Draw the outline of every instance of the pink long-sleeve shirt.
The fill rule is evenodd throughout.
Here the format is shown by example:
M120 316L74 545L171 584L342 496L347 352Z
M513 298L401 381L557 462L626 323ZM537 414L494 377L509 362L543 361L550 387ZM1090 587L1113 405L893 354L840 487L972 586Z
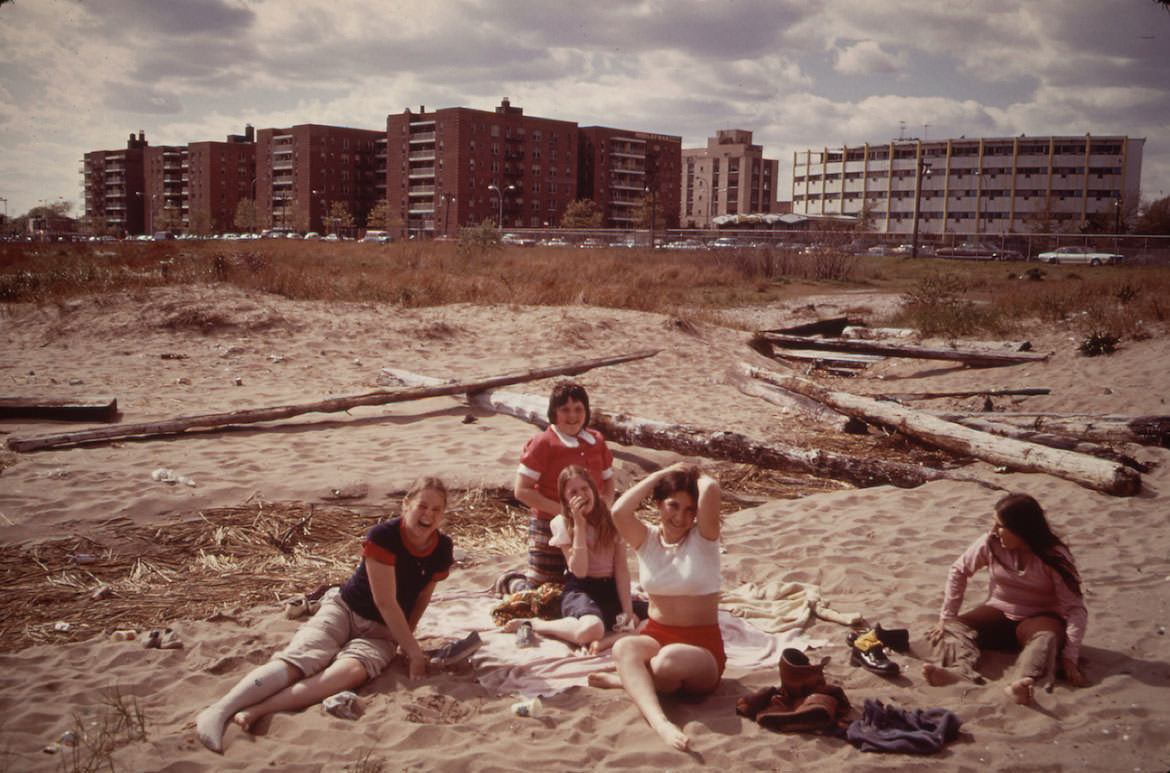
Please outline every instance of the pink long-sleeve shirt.
M989 595L983 603L1003 612L1008 619L1016 621L1047 612L1059 614L1066 624L1066 640L1062 657L1077 661L1087 622L1087 611L1083 599L1070 589L1058 572L1030 551L1015 552L1004 549L993 537L984 535L972 543L950 568L940 619L947 620L957 616L963 600L968 578L986 566L989 570ZM1057 548L1072 563L1071 554Z

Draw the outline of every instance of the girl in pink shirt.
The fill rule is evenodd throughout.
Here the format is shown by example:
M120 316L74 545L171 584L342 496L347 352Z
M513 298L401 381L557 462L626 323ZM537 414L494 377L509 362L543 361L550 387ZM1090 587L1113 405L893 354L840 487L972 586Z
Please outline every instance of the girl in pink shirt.
M1015 676L1005 691L1018 704L1032 703L1036 679L1053 676L1058 655L1066 679L1077 688L1086 683L1079 670L1079 652L1088 619L1078 573L1068 547L1051 531L1039 502L1027 494L1010 494L997 503L992 531L978 539L951 565L939 622L927 633L939 665L925 664L923 674L931 685L947 684L961 678L983 682L975 668L981 649L1021 649ZM989 572L989 593L984 603L959 615L968 578L985 566Z

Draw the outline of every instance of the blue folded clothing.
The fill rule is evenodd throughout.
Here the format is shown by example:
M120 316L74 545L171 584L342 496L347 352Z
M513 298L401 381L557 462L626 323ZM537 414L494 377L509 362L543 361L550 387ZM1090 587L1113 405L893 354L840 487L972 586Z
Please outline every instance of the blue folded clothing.
M917 754L932 754L941 750L945 744L957 739L961 718L947 709L939 708L906 710L884 705L879 701L869 698L864 703L862 718L851 723L846 732L847 740L863 751Z

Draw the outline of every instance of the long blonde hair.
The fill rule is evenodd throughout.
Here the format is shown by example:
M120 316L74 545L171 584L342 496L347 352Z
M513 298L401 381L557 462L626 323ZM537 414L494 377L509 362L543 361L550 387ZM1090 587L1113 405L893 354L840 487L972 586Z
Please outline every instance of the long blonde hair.
M587 524L592 527L597 539L597 548L612 545L618 537L609 509L601 495L596 484L588 470L578 465L571 465L562 470L558 479L558 494L570 539L572 539L574 526L570 507L566 497L566 489L569 482L578 477L586 481L594 495L594 506L586 515L585 519Z

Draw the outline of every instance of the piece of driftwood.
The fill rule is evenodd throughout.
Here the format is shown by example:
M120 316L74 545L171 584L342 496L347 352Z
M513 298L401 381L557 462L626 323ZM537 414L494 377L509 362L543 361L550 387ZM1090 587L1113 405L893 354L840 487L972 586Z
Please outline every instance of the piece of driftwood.
M611 414L592 406L590 426L600 431L607 440L622 444L754 465L759 467L813 475L849 483L859 487L890 485L906 488L915 487L932 480L948 479L987 484L963 476L915 465L799 448L785 443L755 439L740 433L677 425L621 414ZM547 398L492 389L468 395L467 401L472 406L507 414L541 427L547 427ZM403 370L389 368L381 370L385 376L407 385L434 383L437 379Z
M885 393L865 395L880 400L910 400L952 398L967 398L983 396L1027 396L1046 395L1052 393L1050 388L1003 388L974 391Z
M956 423L993 434L1084 454L1126 465L1142 473L1149 472L1149 466L1128 455L1107 446L1070 436L1038 431L999 422L994 419L998 414L989 413L954 419Z
M1047 359L1049 355L1044 353L993 351L965 349L935 348L870 341L863 341L834 338L816 338L773 333L757 332L749 343L759 350L755 343L759 340L773 347L806 349L923 359L958 361L970 366L991 367L1029 363Z
M917 336L917 330L907 328L871 327L850 325L841 332L841 338L868 340L898 338L911 338Z
M882 356L795 349L783 349L772 353L771 357L830 364L839 367L845 367L857 369L864 369L873 363L885 360Z
M72 399L54 399L15 397L0 397L0 418L20 418L65 421L102 421L107 422L116 420L118 413L116 397L96 398L80 400Z
M575 375L595 368L642 359L655 355L660 350L645 350L615 357L599 358L519 371L499 376L475 380L445 382L431 386L389 391L383 390L358 395L338 397L304 404L241 410L224 413L175 418L163 421L81 430L76 432L24 437L11 436L6 443L13 451L32 451L93 442L138 437L179 434L193 428L208 428L276 420L312 412L338 412L365 405L379 405L475 391L488 388L564 375Z
M844 413L891 428L946 450L1024 472L1042 472L1069 480L1091 489L1118 496L1129 496L1140 492L1141 475L1126 466L1077 453L995 435L967 427L898 404L827 389L806 379L754 368L751 375L824 403Z
M792 412L798 413L823 426L847 434L868 434L868 426L856 417L845 415L820 402L775 385L751 377L748 369L753 366L742 364L739 369L730 373L729 377L739 390L744 394L762 399Z
M1119 415L1047 414L1039 413L995 412L994 419L998 422L1026 427L1032 430L1070 436L1097 443L1129 443L1170 448L1170 416L1164 415L1141 416ZM939 412L937 416L946 420L955 421L977 414Z

